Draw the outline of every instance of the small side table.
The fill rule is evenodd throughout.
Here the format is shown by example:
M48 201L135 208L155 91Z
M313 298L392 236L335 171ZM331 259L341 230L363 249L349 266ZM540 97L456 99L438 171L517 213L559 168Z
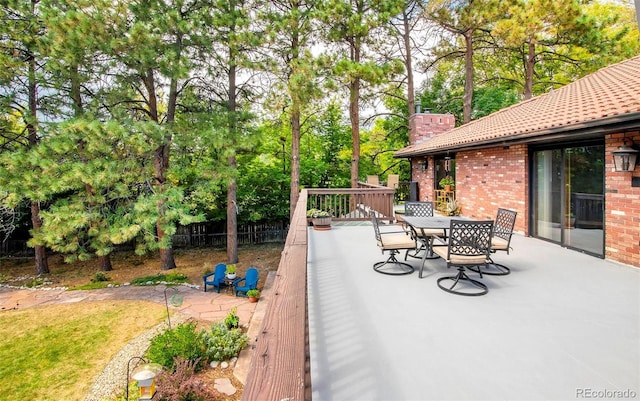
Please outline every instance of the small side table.
M228 292L230 288L231 290L232 292L233 290L235 281L241 278L242 277L236 277L232 279L228 278L225 276L224 280L224 284L227 288L227 290Z

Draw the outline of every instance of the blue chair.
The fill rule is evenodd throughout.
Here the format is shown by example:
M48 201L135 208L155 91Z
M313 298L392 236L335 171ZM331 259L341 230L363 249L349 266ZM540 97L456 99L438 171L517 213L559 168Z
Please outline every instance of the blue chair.
M245 277L237 279L234 283L236 297L237 296L247 297L246 292L252 289L256 289L258 283L259 277L258 270L254 267L247 269ZM239 286L241 282L245 282L243 286Z
M203 276L204 287L204 291L207 292L207 285L212 286L216 289L216 292L220 293L221 286L224 285L224 282L226 270L226 264L221 263L215 266L214 273L210 273Z

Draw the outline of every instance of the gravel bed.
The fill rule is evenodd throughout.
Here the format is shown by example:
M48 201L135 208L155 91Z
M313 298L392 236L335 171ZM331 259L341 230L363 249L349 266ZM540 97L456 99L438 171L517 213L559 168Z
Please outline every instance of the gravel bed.
M118 352L106 366L102 372L96 377L89 393L83 401L101 401L115 399L119 392L125 390L125 385L128 381L127 377L127 364L132 357L142 357L149 347L151 339L167 329L169 324L165 321L148 330L131 341ZM187 315L175 314L171 317L172 327L189 319ZM133 360L130 368L131 372L136 365Z

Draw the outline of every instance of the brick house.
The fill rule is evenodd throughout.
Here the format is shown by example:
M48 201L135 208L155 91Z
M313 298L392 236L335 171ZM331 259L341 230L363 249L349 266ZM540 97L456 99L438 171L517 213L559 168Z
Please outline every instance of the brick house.
M640 268L640 161L631 172L615 172L612 152L625 144L640 148L640 56L602 69L561 88L522 102L456 128L453 116L448 114L415 113L410 120L410 145L396 152L394 157L410 159L413 180L418 183L418 199L441 202L444 194L438 187L439 179L448 174L455 179L454 192L447 195L456 199L463 216L494 219L498 206L518 211L515 231L600 257Z

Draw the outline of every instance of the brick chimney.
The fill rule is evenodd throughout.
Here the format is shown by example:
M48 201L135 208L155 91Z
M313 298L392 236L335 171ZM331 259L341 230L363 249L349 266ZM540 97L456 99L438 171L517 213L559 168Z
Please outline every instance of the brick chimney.
M455 127L455 117L451 114L433 114L428 111L422 112L420 103L416 102L416 113L410 116L409 121L409 141L410 145L418 144L428 139L452 129Z

